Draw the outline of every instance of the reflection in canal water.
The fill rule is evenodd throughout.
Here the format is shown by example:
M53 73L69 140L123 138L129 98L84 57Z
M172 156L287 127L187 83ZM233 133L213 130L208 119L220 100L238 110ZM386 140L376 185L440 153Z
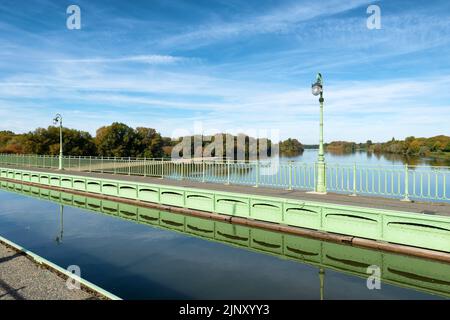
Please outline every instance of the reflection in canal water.
M3 236L11 236L13 241L25 242L29 249L63 264L68 262L70 254L78 254L77 258L84 261L83 270L91 268L95 271L88 272L87 279L125 298L308 298L371 298L368 288L363 288L368 275L366 270L371 266L379 266L385 293L396 292L392 297L397 297L396 287L410 288L403 294L412 298L424 298L424 296L415 296L414 291L446 297L450 297L450 265L432 261L327 242L286 234L152 209L29 186L2 182L2 189L54 202L56 206L45 210L45 214L38 214L40 205L35 204L27 214L18 214L17 203L24 203L24 197L4 192L0 192L0 231ZM35 234L28 236L22 232L21 225L50 225L48 219L58 224L56 239L57 247L65 247L63 251L57 250ZM99 213L122 222L120 226L103 220L93 228L99 233L94 236L87 231L93 227L91 218L85 215L74 216L74 207ZM168 242L173 241L173 232L183 235L168 251L160 251L146 244L147 231L155 232L156 228L169 231L159 234L160 241L153 241L152 246L166 246ZM196 268L207 268L218 272L202 272L201 276L209 279L203 286L191 279L182 277L175 272L183 261L186 275L198 274ZM95 261L94 255L104 252L118 256L120 267L113 272L108 269L113 263ZM291 288L296 280L303 282L305 287L314 286L320 291L315 297L309 292L299 292L297 296L292 296ZM85 238L93 240L90 256L76 248L75 241L81 242ZM356 276L363 285L354 293L338 291L338 283L349 289ZM127 261L128 254L122 242L129 237L127 246L132 253L134 248L140 249L141 255L138 260ZM145 281L138 283L143 269L155 283L145 286ZM228 254L239 256L241 260L228 269L226 264L231 264ZM251 285L256 288L243 288L240 284L229 285L230 279ZM246 278L255 277L266 282L258 287ZM145 230L134 229L125 220L140 224ZM204 249L212 243L221 243L220 247L214 247L214 252ZM202 240L192 248L189 244L193 237ZM103 234L102 227L111 226L111 235ZM240 293L227 292L227 286L240 289ZM224 266L227 272L234 271L242 274L222 274ZM265 288L272 288L275 292L257 292ZM238 248L236 252L226 252L231 248ZM199 261L204 261L205 266L199 266ZM165 273L164 269L171 270L170 275ZM126 277L120 272L129 272ZM272 279L267 278L273 271ZM253 263L245 263L249 258ZM251 265L252 270L244 270ZM283 290L291 293L283 295ZM244 269L235 270L236 266Z
M326 151L325 156L327 162L334 163L356 163L360 165L403 165L407 164L411 166L450 166L450 159L430 157L423 157L389 153L378 153L362 151L346 152ZM307 149L300 155L293 157L282 157L282 159L294 161L309 162L315 162L317 158L317 150L313 149Z

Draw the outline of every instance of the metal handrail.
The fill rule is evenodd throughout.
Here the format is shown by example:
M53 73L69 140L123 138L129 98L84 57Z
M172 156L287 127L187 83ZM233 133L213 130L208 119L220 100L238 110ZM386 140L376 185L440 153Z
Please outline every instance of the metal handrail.
M261 187L284 188L290 190L316 190L317 176L316 163L296 161L271 161L270 159L252 160L247 161L217 158L177 159L130 157L63 156L63 166L66 170L115 174L150 176L155 177L217 183L255 186ZM326 163L326 178L327 190L334 192L351 194L400 198L404 200L415 199L450 202L450 167L407 165L386 165L347 163L331 163ZM0 154L0 164L20 166L58 169L59 156L43 155Z

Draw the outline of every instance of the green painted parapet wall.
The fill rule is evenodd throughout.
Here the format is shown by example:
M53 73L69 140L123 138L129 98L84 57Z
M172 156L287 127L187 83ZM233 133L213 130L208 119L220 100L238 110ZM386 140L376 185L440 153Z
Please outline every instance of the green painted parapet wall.
M234 193L212 190L168 186L130 181L121 181L104 178L100 179L82 176L40 172L29 170L6 168L0 168L0 177L26 182L30 182L42 185L60 187L68 189L148 202L171 206L180 207L288 225L382 241L442 251L450 253L450 217L445 217L378 209L359 207L255 195Z
M418 258L333 243L287 234L217 221L122 203L108 200L100 199L16 183L1 181L0 188L12 191L37 198L59 203L65 206L69 206L104 214L146 225L190 235L210 241L214 241L291 260L323 268L331 269L361 277L367 278L367 267L372 266L379 266L383 282L443 296L450 297L450 264Z

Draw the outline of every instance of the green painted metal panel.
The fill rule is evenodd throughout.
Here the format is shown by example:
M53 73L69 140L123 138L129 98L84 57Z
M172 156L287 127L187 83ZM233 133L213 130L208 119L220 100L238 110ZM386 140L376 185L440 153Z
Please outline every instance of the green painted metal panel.
M52 186L58 186L59 188L60 184L60 180L61 178L57 176L50 176L50 183L48 183Z
M101 193L101 182L97 180L93 180L87 179L86 184L86 191L88 192L97 193Z
M202 219L197 217L194 217L186 216L185 221L185 230L187 233L191 233L199 236L213 239L215 234L215 221L211 220Z
M185 194L185 207L187 208L199 210L204 211L213 212L214 210L214 194L205 192L198 192L186 191Z
M0 172L0 177L4 177L7 178L7 170L5 169L1 169Z
M46 185L49 185L50 183L50 177L47 175L42 174L40 175L39 176L39 183Z
M252 229L250 233L251 237L251 247L255 249L278 254L282 254L284 245L283 244L283 234L260 229Z
M341 208L322 208L322 218L323 230L331 232L362 237L364 238L377 239L381 239L381 227L380 217L378 214L361 211L356 209L352 210Z
M28 182L31 181L31 175L28 173L23 173L22 176L22 181Z
M184 191L180 191L179 189L171 188L160 188L160 203L173 206L180 207L184 207Z
M35 173L36 174L31 174L31 182L36 183L40 183L39 178L39 174Z
M138 191L138 199L144 201L156 203L159 203L159 188L155 188L146 186L139 186Z
M314 239L300 238L297 236L285 234L284 237L284 246L283 251L286 256L294 258L299 260L312 262L316 263L320 263L322 255L321 247L321 242Z
M86 181L85 179L75 178L73 180L73 189L78 190L86 191Z
M303 202L299 201L297 202L289 201L284 203L284 223L290 225L319 230L321 227L321 208L318 206L314 206L308 205Z
M61 187L65 188L72 189L72 179L70 178L62 177L61 180Z
M250 228L245 226L236 225L227 223L216 223L215 238L219 240L247 247L250 246Z
M271 200L267 200L267 198L252 197L250 204L250 217L254 219L278 223L283 222L283 203L281 199L277 201Z
M229 194L220 193L216 193L215 198L215 212L228 215L247 218L250 216L250 199L245 197L234 196Z
M384 239L390 242L410 245L419 247L423 247L425 245L429 248L439 250L446 247L449 252L450 242L450 223L439 221L427 221L422 219L418 219L414 217L404 217L386 216L383 220L384 225L383 227Z
M118 184L116 183L106 182L102 182L102 193L106 195L117 196L118 196Z
M127 184L120 184L119 187L119 196L122 197L130 199L136 199L138 198L137 193L137 185Z

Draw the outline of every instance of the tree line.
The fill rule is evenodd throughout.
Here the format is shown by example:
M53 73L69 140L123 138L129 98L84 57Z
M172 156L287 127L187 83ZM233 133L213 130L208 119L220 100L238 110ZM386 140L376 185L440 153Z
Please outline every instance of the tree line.
M240 155L244 155L246 159L255 154L260 158L274 155L275 150L279 150L280 154L290 156L299 155L303 150L303 145L296 139L290 139L274 144L268 139L258 139L242 135L235 136L223 133L219 133L207 139L200 137L201 144L195 144L195 136L182 137L174 139L164 137L153 128L141 127L133 128L123 123L115 122L110 125L97 128L95 138L89 132L63 127L63 150L65 155L78 156L132 157L140 157L155 158L170 157L175 148L180 156L187 156L184 151L188 149L192 156L209 152L213 145L221 144L225 153L235 159ZM11 131L0 131L0 153L24 154L59 155L59 127L50 126L46 128L39 128L26 133L18 134ZM190 144L190 148L182 149L186 144ZM210 151L211 156L215 156L215 150Z
M374 143L370 140L366 141L366 143L359 143L343 141L335 141L325 145L327 151L338 153L346 153L360 150L377 153L383 153L400 154L410 156L424 156L444 154L450 152L450 136L440 135L428 138L418 138L411 136L403 140L397 140L393 137L390 141L379 143Z

